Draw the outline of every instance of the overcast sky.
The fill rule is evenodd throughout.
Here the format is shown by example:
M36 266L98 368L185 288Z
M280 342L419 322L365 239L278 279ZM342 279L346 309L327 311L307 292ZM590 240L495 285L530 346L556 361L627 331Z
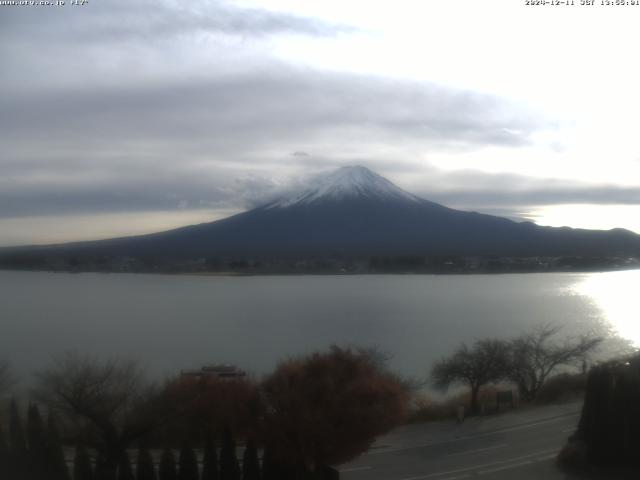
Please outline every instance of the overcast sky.
M524 0L455 1L263 0L240 1L92 0L81 6L0 6L0 245L98 238L157 230L224 217L257 204L293 182L324 169L353 164L366 165L411 192L449 206L534 220L542 224L601 228L624 227L640 232L640 78L636 48L640 43L640 6L526 6Z

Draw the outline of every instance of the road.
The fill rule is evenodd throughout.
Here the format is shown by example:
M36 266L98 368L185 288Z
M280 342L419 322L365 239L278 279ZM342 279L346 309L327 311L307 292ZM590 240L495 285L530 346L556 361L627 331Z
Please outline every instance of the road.
M560 406L543 407L524 411L516 411L494 416L467 419L463 424L457 425L453 422L439 422L403 427L378 440L371 450L352 462L341 466L341 480L456 480L475 477L483 480L504 479L533 480L557 480L568 478L556 469L554 464L557 453L577 425L581 404L574 403Z

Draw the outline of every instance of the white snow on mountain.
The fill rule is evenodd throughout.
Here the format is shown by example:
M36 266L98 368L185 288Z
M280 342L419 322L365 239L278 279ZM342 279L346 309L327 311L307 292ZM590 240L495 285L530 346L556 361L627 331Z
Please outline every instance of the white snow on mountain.
M419 198L401 189L388 180L363 166L345 166L334 171L313 177L304 188L288 196L271 203L267 208L283 208L298 205L306 205L327 200L336 200L360 197L394 201L401 200L415 202L421 202Z

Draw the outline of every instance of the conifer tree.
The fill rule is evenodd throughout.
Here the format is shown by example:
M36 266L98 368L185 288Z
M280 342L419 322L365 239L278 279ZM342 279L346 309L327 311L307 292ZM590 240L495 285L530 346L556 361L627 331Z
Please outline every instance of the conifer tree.
M197 458L193 449L189 445L185 444L181 449L179 457L179 465L178 480L199 480L199 476Z
M255 443L251 438L247 443L244 453L243 458L243 477L242 475L243 480L260 480L260 469L257 448Z
M274 459L273 457L272 450L267 446L264 450L263 454L262 465L262 480L282 480L284 477L282 469Z
M112 475L110 471L106 461L105 456L101 448L100 450L99 448L96 458L94 476L94 480L114 480L113 476L114 476L115 472Z
M178 480L178 475L174 455L171 449L167 448L163 451L160 461L159 470L159 480Z
M52 413L49 412L47 420L46 443L46 460L48 476L48 480L69 480L69 473L66 462L62 443L55 419Z
M202 476L202 480L219 480L218 467L218 459L216 446L212 435L208 434L206 438L203 457Z
M135 480L135 477L133 473L129 456L125 449L122 454L120 461L118 465L118 473L117 480Z
M10 451L13 458L19 461L22 461L27 452L25 434L17 403L14 398L12 399L10 409L10 424L9 428L10 446Z
M0 425L0 478L9 478L9 448L6 440L4 430L1 422Z
M138 453L138 459L136 473L136 480L156 480L156 475L152 457L149 451L145 446L141 446Z
M28 449L28 459L29 469L32 475L37 478L44 478L49 469L47 453L47 448L44 424L38 407L34 404L30 404L28 408L27 421L27 429L26 429Z
M9 436L9 468L10 476L18 478L27 475L27 464L28 466L27 455L26 440L22 421L17 403L13 398L10 405Z
M240 480L240 471L235 450L235 443L230 429L226 427L223 432L220 455L220 480Z
M73 477L74 480L93 480L93 471L90 457L87 451L83 446L79 445L76 448L74 460Z

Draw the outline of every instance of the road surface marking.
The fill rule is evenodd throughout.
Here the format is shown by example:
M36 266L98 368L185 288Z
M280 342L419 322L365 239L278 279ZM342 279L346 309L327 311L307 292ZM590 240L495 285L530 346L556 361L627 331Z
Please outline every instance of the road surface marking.
M485 470L481 470L477 472L480 475L497 472L510 469L541 462L554 458L557 455L553 454L552 455L548 455L537 458L532 460L528 460L517 463L507 465L490 469Z
M483 464L442 472L438 472L425 475L404 478L401 480L422 480L435 477L441 477L441 476L478 470L485 467L493 467L512 462L516 462L520 460L528 459L532 457L537 457L547 455L555 452L555 450L547 450L504 460Z
M545 424L562 420L574 416L579 416L580 412L571 414L555 417L537 422L494 430L489 432L458 437L450 440L422 444L395 448L377 451L368 451L362 455L379 455L408 450L431 447L432 446L448 444L469 439L481 438L505 432L509 432L519 430L530 428Z
M535 463L530 460L526 460L521 462L493 468L490 469L480 470L477 472L479 475L483 475L497 472L528 465Z
M341 473L367 470L369 470L373 468L370 466L363 466L359 467L355 467L343 469L339 469L339 470Z
M490 450L506 447L509 445L507 444L501 444L499 445L495 445L478 449L464 451L451 453L445 455L450 457L452 456L456 456L475 453Z

